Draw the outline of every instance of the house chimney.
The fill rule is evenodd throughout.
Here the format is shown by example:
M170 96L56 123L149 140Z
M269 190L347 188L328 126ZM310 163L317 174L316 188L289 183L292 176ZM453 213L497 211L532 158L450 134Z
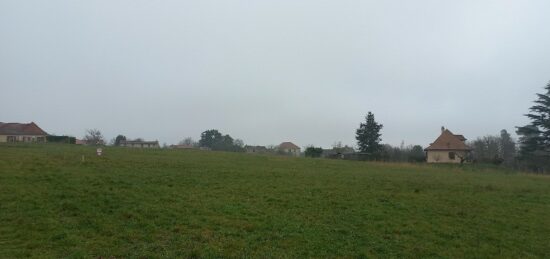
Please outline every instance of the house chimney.
M445 127L443 125L441 128L441 129L442 134L445 130Z

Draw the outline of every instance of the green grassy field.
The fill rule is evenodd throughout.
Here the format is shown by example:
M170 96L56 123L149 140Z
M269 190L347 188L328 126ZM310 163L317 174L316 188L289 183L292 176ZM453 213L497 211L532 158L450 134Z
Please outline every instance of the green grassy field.
M550 177L527 175L473 167L391 164L249 155L245 154L198 151L106 148L104 157L96 157L94 148L65 145L5 145L0 145L0 258L23 257L142 257L146 258L169 257L473 257L481 258L492 257L550 257Z

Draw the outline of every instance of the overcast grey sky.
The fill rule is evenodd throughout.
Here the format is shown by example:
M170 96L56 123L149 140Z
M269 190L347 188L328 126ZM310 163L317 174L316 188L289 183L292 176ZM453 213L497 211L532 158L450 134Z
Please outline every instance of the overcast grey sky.
M522 116L550 78L550 1L507 0L483 1L318 1L135 1L42 1L0 0L0 122L36 122L47 132L82 137L87 128L99 128L109 140L119 133L131 138L140 137L172 144L190 135L197 139L202 131L214 128L251 144L265 145L291 141L300 146L312 144L328 147L335 141L355 145L354 132L368 111L374 112L376 119L384 125L382 142L397 145L401 142L426 146L436 138L442 125L471 139L505 129L512 130L528 121Z

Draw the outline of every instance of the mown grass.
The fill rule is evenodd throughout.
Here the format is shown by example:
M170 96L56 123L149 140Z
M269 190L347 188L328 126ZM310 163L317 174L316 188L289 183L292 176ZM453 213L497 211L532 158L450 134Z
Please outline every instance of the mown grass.
M523 258L550 257L550 177L503 172L489 168L375 163L249 155L232 153L173 150L142 150L118 148L105 148L104 156L96 157L94 148L65 145L0 145L0 258L23 257L130 257L156 258L161 257L464 257L508 257Z

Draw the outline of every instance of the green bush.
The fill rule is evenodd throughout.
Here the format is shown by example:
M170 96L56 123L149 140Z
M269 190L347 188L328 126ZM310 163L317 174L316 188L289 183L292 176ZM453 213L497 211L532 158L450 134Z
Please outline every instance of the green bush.
M76 143L76 139L75 137L65 136L60 136L50 135L46 137L47 142L60 143L74 144Z

